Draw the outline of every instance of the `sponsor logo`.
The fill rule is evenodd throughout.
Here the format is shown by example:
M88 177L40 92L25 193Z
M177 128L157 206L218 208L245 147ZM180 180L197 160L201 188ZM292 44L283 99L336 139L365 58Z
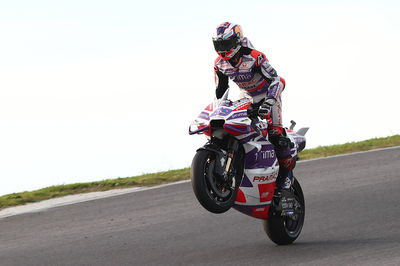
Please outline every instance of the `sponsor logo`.
M232 114L230 118L229 116L229 119L235 119L240 118L247 117L247 111L243 111L245 112L240 112Z
M267 198L269 194L269 192L265 192L261 193L261 196L259 197L263 198Z
M240 74L235 77L235 81L247 81L253 77L254 76L250 73L246 73L248 74Z
M259 83L260 82L253 81L249 81L247 82L237 82L237 83L240 88L244 88L248 89L251 88L255 88Z
M243 85L238 83L238 86L242 89L246 91L249 90L255 89L257 86L255 85Z
M256 160L259 159L266 159L275 158L276 155L274 150L268 150L266 151L261 151L255 154Z
M253 178L253 182L259 182L274 181L276 179L277 175L278 174L270 174L272 175L260 176L254 176Z
M224 108L221 108L217 109L213 114L212 112L211 116L226 116L232 112L232 110L230 109Z
M275 156L275 151L273 150L269 150L265 151L260 151L261 157L264 159L274 158Z

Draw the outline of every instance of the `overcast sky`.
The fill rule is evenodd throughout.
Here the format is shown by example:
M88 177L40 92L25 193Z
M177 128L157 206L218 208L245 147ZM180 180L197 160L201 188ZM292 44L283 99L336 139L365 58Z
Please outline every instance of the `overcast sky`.
M197 147L205 142L204 136L187 136L188 125L214 97L213 63L216 56L211 40L214 29L223 21L232 21L242 25L245 34L259 51L264 52L278 72L288 83L283 95L283 115L286 126L292 118L300 126L309 126L308 147L333 144L391 135L400 133L399 117L399 102L400 22L398 1L249 1L168 1L15 1L0 1L0 195L54 185L130 176L162 170L175 169L189 166ZM237 87L231 83L233 95Z

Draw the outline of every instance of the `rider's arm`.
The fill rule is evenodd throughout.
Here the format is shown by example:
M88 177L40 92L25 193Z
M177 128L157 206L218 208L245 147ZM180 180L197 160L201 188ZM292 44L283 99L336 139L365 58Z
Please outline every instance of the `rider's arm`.
M215 73L216 91L216 95L217 99L221 98L224 94L228 88L229 86L228 84L229 80L228 76L224 75L223 73L219 71L217 67L215 67Z
M270 98L277 99L282 91L283 87L280 83L282 83L280 76L278 76L276 71L270 64L264 54L260 53L258 56L258 64L259 64L262 75L271 82L267 93L266 98Z

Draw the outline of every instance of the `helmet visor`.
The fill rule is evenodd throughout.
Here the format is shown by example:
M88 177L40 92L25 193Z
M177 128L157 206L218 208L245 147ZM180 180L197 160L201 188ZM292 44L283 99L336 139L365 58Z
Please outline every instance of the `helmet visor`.
M236 38L232 38L224 40L220 39L213 39L213 41L214 47L217 52L227 52L237 47L238 43L238 39Z

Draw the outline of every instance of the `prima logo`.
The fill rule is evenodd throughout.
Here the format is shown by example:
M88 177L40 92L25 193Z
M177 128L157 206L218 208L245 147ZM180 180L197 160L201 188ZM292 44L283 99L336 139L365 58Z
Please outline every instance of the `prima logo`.
M262 159L267 159L276 157L275 156L275 151L273 150L268 150L266 151L260 151L260 152Z
M246 73L248 74L240 74L235 77L235 81L247 81L249 80L254 76L250 73Z
M261 151L255 154L256 160L259 159L268 159L275 158L276 154L275 156L275 151L273 150L267 150L265 151Z

